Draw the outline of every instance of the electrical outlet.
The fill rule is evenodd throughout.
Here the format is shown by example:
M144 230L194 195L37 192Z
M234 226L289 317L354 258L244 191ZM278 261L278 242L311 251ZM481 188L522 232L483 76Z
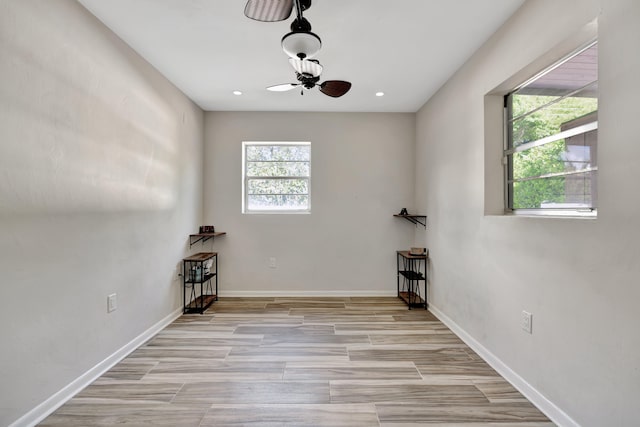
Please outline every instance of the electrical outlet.
M269 260L269 267L274 269L277 268L277 262L276 257L270 257Z
M521 314L521 328L525 331L530 334L532 334L532 314L528 312L523 310Z
M116 310L117 308L117 293L116 295L115 293L108 296L107 307L107 312L110 313Z

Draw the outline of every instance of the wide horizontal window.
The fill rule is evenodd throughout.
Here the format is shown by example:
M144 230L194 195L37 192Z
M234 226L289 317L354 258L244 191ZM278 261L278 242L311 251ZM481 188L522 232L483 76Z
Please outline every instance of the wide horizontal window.
M310 212L311 144L307 142L292 143L284 142L243 142L243 213L281 213Z
M593 43L539 74L506 96L507 119L506 123L507 145L504 153L506 169L507 207L511 211L525 210L530 213L594 213L597 208L598 77L597 62L597 44Z

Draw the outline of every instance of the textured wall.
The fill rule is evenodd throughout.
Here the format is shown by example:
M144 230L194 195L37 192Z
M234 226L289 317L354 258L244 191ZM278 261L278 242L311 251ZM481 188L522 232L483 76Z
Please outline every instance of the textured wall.
M415 114L273 113L245 113L209 112L205 118L205 220L220 229L229 232L229 236L216 241L215 246L221 253L221 295L266 295L270 294L305 295L356 295L395 294L396 283L394 250L410 247L413 242L413 224L391 216L403 207L413 208L414 181L413 160L415 141ZM242 141L310 141L312 145L311 214L241 214ZM269 257L276 257L277 269L268 268Z
M203 113L192 103L76 2L69 0L0 0L0 207L0 348L0 425L10 424L181 306L179 282L172 280L173 270L185 252L187 236L201 222ZM106 314L107 294L118 294L118 310Z
M637 126L638 84L640 37L640 3L632 0L572 1L540 0L527 2L419 112L417 119L417 206L429 214L430 224L425 241L432 254L431 296L433 304L549 400L582 426L629 426L638 424L640 391L638 312L636 305L639 298L637 249L640 233L637 220L640 209L637 187L640 177L636 163L640 155ZM500 155L485 159L485 144L502 144L501 133L486 128L483 96L573 35L597 17L599 37L599 210L597 219L526 218L484 214L495 212L495 195L483 183L494 175L485 166L501 172ZM533 335L521 331L519 323L522 309L533 313ZM498 137L485 141L485 135ZM497 152L488 147L487 154Z

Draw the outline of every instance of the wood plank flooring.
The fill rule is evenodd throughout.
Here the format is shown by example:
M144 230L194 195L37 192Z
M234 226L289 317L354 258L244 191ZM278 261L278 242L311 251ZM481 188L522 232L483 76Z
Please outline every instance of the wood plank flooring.
M421 309L407 310L407 306L397 298L221 298L202 315L192 314L182 316L44 420L43 426L292 426L360 427L365 426L401 427L420 426L464 427L494 426L507 427L548 427L554 425L539 411L428 311Z

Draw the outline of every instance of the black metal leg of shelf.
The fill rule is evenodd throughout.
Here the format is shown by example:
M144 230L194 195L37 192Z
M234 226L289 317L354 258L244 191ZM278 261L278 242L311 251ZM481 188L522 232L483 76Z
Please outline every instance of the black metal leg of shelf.
M414 301L417 307L420 305L421 298L420 287L420 280L418 279L415 284L415 294ZM421 260L416 260L417 265L417 269L415 271L419 274L421 270L420 271Z
M412 282L412 306L414 307L419 304L419 280L417 279ZM418 273L419 269L419 261L421 260L412 259L412 271Z
M420 291L420 282L419 280L416 284L417 298L417 305L420 306L421 304L422 299L423 295ZM422 264L423 260L421 259L417 261L417 270L416 270L421 276L422 274ZM425 288L424 300L426 303L426 286ZM425 283L426 285L426 281L425 279Z
M185 262L183 262L183 270L182 274L183 284L183 314L187 313L186 312L186 295L185 270L186 270L185 266Z
M426 309L428 308L427 297L427 283L428 279L427 270L428 265L427 263L427 259L424 259L424 308Z
M200 286L201 290L200 295L200 305L199 309L201 315L202 314L203 302L203 282L200 282ZM198 309L198 303L196 299L195 307ZM194 284L194 288L196 287Z
M418 306L420 302L420 283L419 279L417 279L414 284L415 289L414 290L414 305ZM413 260L414 262L414 270L418 275L420 271L420 261L419 259L417 260Z
M218 258L216 253L215 260L215 284L216 291L215 294L215 299L217 302L218 298L218 278L219 274L218 265Z
M427 295L428 277L428 260L429 259L425 260L425 309L428 309Z
M408 282L408 307L410 311L414 302L414 288L413 290L414 285L414 281L410 278ZM408 259L407 262L407 270L410 271L414 271L414 262L412 259Z
M396 268L397 274L397 297L400 297L400 256L398 253L396 256L397 270Z

